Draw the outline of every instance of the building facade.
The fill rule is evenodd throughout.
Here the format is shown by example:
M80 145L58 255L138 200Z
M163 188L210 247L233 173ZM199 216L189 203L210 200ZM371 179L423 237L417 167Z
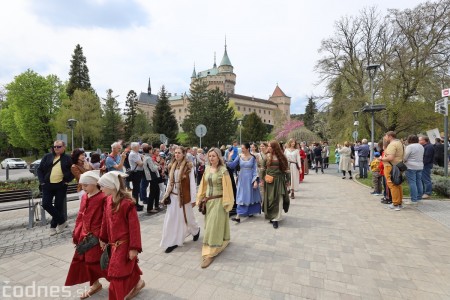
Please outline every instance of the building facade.
M286 95L277 84L271 96L267 99L263 99L237 94L235 93L236 77L235 73L227 52L227 46L225 45L224 55L218 68L214 57L214 63L212 68L204 71L198 72L194 69L191 78L191 86L198 80L206 81L208 89L218 89L226 93L232 103L238 112L244 116L254 112L262 119L263 123L273 126L290 119L290 110L291 98ZM188 95L185 93L173 95L169 93L169 100L174 112L179 125L184 121L188 114ZM142 109L150 119L153 114L156 104L158 100L156 95L151 94L150 80L149 79L148 93L140 93L138 100L138 107Z

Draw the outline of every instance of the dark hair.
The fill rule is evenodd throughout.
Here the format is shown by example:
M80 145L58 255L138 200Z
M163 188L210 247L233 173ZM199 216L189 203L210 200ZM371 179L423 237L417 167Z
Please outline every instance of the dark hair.
M77 148L75 149L74 149L71 155L71 159L73 164L78 164L79 157L80 155L85 153L85 151L83 149Z
M250 143L246 142L246 143L241 144L248 150L250 155L254 157L256 160L256 158L250 151Z
M272 161L272 157L274 154L277 158L279 163L279 169L283 172L287 171L289 166L288 165L287 159L285 155L283 153L281 149L280 145L277 141L273 140L269 144L272 149L272 154L268 156L267 162L267 166L271 166L270 165Z
M255 143L250 144L254 146L257 153L259 153L259 148L257 144Z
M435 141L437 143L441 143L441 139L440 138L436 138Z
M100 154L96 153L92 153L90 160L90 161L92 164L97 163L101 161Z
M419 140L417 135L409 135L407 140L408 144L418 143Z
M150 153L150 152L152 149L152 147L148 145L144 146L142 149L143 153Z

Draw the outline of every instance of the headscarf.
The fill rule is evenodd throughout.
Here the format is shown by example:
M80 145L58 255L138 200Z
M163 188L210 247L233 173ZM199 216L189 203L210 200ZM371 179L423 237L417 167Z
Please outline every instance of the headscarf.
M122 172L118 171L110 171L102 176L97 183L101 186L119 191L120 189L120 183L121 177L127 177L128 175Z
M96 185L98 182L100 178L100 171L98 170L91 170L93 171L88 171L80 175L79 184L92 184Z

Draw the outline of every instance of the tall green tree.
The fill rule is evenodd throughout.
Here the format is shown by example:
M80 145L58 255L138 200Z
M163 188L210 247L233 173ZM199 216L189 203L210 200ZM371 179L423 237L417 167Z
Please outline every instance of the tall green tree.
M153 128L155 132L161 134L165 134L170 141L175 141L178 133L178 124L174 113L170 105L165 87L163 85L160 90L158 97L159 98L153 115Z
M145 113L142 109L138 108L137 107L133 130L132 129L133 136L134 134L141 135L146 134L153 133L153 129L149 119L147 117Z
M113 90L109 88L106 92L107 94L106 98L101 98L104 100L103 109L103 113L102 138L102 142L103 146L107 148L114 142L119 140L123 138L123 123L121 115L121 111L117 100L115 96L113 96Z
M72 99L64 99L59 113L56 119L56 127L59 132L68 132L67 125L67 119L76 119L77 122L74 128L74 141L75 147L81 147L85 149L95 149L100 146L101 135L102 119L102 112L100 99L98 97L93 91L75 90Z
M308 98L308 103L305 109L304 119L303 119L305 127L306 127L310 130L313 130L314 126L314 121L316 113L317 115L318 110L316 104L313 97L312 96Z
M83 90L91 90L91 85L90 81L89 72L86 62L86 58L83 53L83 49L78 43L75 48L72 56L70 69L69 73L70 79L69 77L69 82L67 86L67 93L69 96L71 98L76 89Z
M125 117L125 124L124 122L125 131L124 136L126 140L130 140L128 139L133 135L133 131L135 128L136 119L137 115L137 102L138 100L137 95L134 90L130 90L128 93L127 98L125 104L125 109L124 113Z
M207 91L205 82L198 80L193 86L190 92L188 109L189 113L182 126L184 131L188 134L189 143L196 144L199 142L199 138L195 135L195 128L200 124L206 125L207 133L202 139L202 145L213 146L221 144L229 143L236 131L237 125L234 109L230 106L229 99L226 94L217 89Z
M55 117L60 107L62 98L65 93L61 81L54 75L42 76L31 70L27 71L15 77L13 81L6 86L7 94L7 98L1 111L0 119L2 124L2 128L7 134L9 143L16 147L26 148L30 148L38 150L47 150L53 141L56 133L54 122Z
M264 140L267 133L267 128L260 117L254 112L250 114L245 116L242 123L242 142L258 142Z

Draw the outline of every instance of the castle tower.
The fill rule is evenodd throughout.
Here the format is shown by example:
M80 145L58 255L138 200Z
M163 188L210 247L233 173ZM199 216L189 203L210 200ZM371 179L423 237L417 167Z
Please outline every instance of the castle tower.
M285 120L289 120L290 118L290 109L291 97L286 96L285 94L277 84L277 85L272 95L268 100L273 102L276 103L282 115L282 116Z
M234 94L235 90L236 79L236 75L233 71L233 67L230 60L228 56L227 49L226 40L225 43L225 48L223 57L220 64L218 68L218 75L222 77L224 79L223 82L223 91L230 94Z

